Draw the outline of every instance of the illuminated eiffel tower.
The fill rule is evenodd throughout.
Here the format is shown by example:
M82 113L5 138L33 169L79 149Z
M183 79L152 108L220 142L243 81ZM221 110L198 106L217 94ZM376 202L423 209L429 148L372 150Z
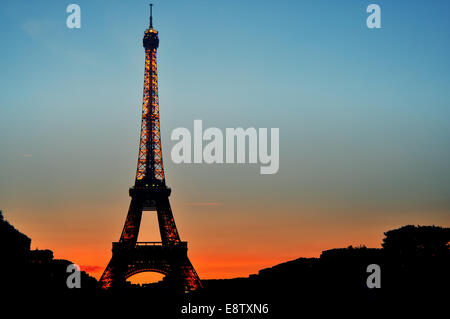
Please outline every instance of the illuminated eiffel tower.
M152 5L150 5L150 27L145 31L143 42L146 58L141 127L139 151L135 185L129 189L131 201L127 217L119 242L113 242L112 257L101 278L102 288L120 287L124 285L127 278L137 273L149 271L164 274L166 281L171 288L187 291L191 291L202 287L201 282L195 270L187 256L187 242L181 241L175 223L169 201L171 189L166 186L163 165L160 129L156 54L159 43L158 32L153 28L152 17ZM161 242L137 242L138 235L143 211L156 211L160 230Z

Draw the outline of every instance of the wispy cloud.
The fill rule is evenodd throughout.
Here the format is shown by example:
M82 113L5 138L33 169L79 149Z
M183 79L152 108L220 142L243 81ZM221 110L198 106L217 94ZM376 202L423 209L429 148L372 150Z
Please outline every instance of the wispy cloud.
M89 272L97 272L103 270L103 267L99 266L87 265L81 265L80 268L82 271Z
M28 35L32 38L35 39L40 38L46 31L48 23L44 21L36 20L29 20L27 21L21 25L21 29Z
M188 206L221 206L224 204L221 202L189 202L184 205Z

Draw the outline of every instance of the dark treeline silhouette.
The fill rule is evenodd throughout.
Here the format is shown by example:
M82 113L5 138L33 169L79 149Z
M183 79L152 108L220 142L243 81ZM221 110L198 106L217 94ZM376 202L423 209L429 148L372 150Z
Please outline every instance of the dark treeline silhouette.
M67 288L66 281L68 276L67 267L73 263L67 260L54 259L52 250L31 250L31 239L13 227L5 218L0 210L0 290L4 292L7 291L11 293L20 292L34 292L43 293L63 290ZM96 289L98 284L95 278L91 277L83 271L81 273L81 282L84 287L88 289Z
M94 306L99 312L116 314L125 310L128 315L145 313L149 315L159 313L155 318L208 318L197 314L183 315L180 310L183 305L215 305L223 311L216 311L213 318L283 318L296 316L306 309L314 310L317 314L344 312L360 309L374 311L384 311L393 307L412 310L419 306L426 306L432 308L444 307L449 299L450 270L450 229L436 226L406 226L385 232L381 248L354 247L340 248L323 251L319 258L300 258L267 268L245 278L202 280L204 288L194 293L186 294L173 291L162 282L140 286L129 284L127 288L116 291L102 291L95 280L83 272L81 289L68 289L66 285L67 274L66 269L71 262L64 260L54 260L51 250L30 250L31 239L17 230L5 220L0 212L0 292L19 291L21 299L36 299L50 307L62 306L80 310L87 305ZM224 313L226 303L268 304L269 314L250 314L236 315ZM373 264L379 265L381 271L380 288L368 288L367 279L371 274L366 268Z

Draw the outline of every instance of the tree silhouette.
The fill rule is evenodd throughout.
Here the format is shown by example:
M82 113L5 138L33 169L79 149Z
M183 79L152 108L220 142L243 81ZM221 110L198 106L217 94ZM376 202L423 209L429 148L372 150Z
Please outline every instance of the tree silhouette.
M397 229L386 232L382 245L388 255L408 258L419 257L443 257L448 256L449 252L450 232L450 228L444 228L436 226L418 226L408 225Z

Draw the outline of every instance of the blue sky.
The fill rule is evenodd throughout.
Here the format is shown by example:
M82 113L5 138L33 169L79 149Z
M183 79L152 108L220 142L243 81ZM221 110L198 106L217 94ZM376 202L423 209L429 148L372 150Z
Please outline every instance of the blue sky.
M450 21L450 1L326 1L154 1L154 26L159 31L158 68L162 134L167 181L174 189L173 202L182 233L204 251L214 250L206 244L209 235L217 235L216 225L234 225L237 234L254 224L256 240L266 232L286 241L284 233L307 234L287 238L292 242L278 257L296 256L299 249L321 250L330 245L364 242L378 243L383 230L409 223L449 224L450 208ZM148 6L146 1L73 1L81 6L82 26L78 31L65 26L67 1L3 1L0 10L0 35L2 42L0 53L0 203L10 219L22 225L39 244L49 245L65 237L71 248L82 236L99 231L93 225L102 223L107 234L92 250L108 250L110 241L119 235L128 204L127 189L133 182L136 165L144 64L143 33L148 24ZM259 165L174 165L170 159L170 132L177 127L192 128L194 119L202 119L204 127L280 127L280 172L273 176L259 176ZM378 30L366 28L366 6L376 2L381 8L382 28ZM218 202L207 210L188 203ZM243 224L241 229L232 222L239 218ZM64 235L55 230L66 224ZM277 230L269 230L275 219ZM223 234L223 246L230 238ZM314 229L316 237L307 230Z

